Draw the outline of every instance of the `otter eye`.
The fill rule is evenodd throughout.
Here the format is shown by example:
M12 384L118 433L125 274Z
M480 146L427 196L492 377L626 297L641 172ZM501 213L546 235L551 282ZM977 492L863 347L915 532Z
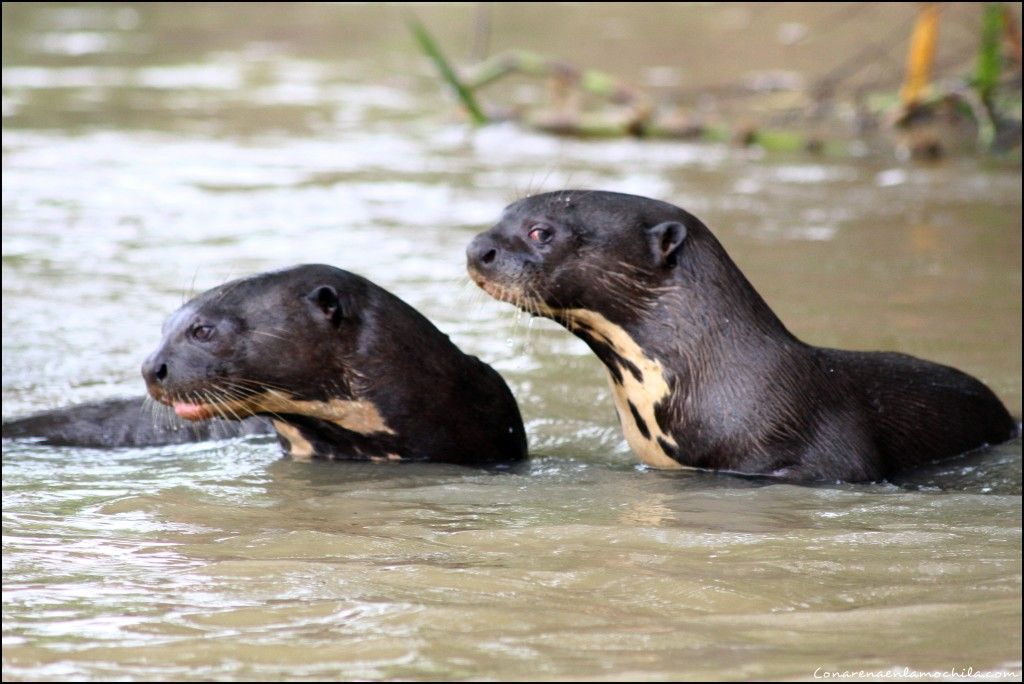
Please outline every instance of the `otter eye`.
M553 235L552 231L546 227L540 224L535 224L529 229L528 237L533 241L543 244L548 242L552 239Z
M198 341L207 341L212 337L214 329L213 326L207 325L197 325L192 327L191 332L191 336Z

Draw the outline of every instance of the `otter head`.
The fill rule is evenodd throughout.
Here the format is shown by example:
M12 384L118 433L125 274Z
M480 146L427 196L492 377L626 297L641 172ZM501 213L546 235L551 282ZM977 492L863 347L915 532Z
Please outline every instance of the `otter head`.
M614 193L571 190L527 197L507 207L499 223L473 240L467 250L469 274L478 285L494 297L536 314L551 317L569 325L564 312L578 310L595 311L620 324L629 323L668 279L686 251L686 245L693 231L702 227L696 219L677 207L650 199Z
M268 415L284 421L300 416L332 421L339 424L356 420L369 431L387 431L372 404L357 416L352 413L356 404L352 358L357 350L368 285L362 278L329 266L307 265L236 280L206 292L185 304L166 321L160 347L143 363L142 372L151 397L174 408L178 416L197 421L217 416L236 420L251 415Z
M689 273L701 256L691 253L709 233L697 219L673 205L640 197L604 192L565 191L528 197L507 207L499 223L475 238L467 250L468 270L474 281L489 294L534 314L555 319L587 343L606 366L616 406L628 443L644 462L658 467L678 468L677 445L670 428L673 387L679 384L668 365L677 361L671 353L660 353L678 346L679 322L664 315L664 308L679 299L666 297L666 291L682 292L683 271Z

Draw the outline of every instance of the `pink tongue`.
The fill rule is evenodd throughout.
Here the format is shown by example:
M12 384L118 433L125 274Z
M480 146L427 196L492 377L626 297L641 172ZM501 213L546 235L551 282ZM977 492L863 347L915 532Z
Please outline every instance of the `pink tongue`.
M176 402L173 406L175 412L179 417L191 420L201 420L207 418L209 415L207 407L201 404L192 404L180 402Z

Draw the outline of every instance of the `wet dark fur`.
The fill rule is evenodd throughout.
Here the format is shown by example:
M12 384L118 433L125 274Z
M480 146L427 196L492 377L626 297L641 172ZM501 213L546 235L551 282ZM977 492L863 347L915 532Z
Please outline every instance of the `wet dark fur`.
M159 446L229 438L246 435L273 434L273 427L267 419L256 417L240 421L227 421L220 419L198 422L183 421L169 412L155 411L151 401L143 397L102 401L48 411L3 423L2 434L4 438L20 439L35 438L41 443L57 446L70 446L100 448Z
M221 400L238 401L275 389L300 402L360 401L372 404L391 432L350 430L329 421L298 413L268 412L242 422L281 420L296 429L315 450L312 458L345 459L397 458L475 464L515 461L526 457L525 434L516 402L498 373L475 357L464 354L428 320L403 301L362 277L329 266L307 265L233 281L196 297L168 319L159 349L144 363L143 374L154 398L169 404L180 401L217 405ZM104 446L136 446L171 443L166 434L150 432L139 420L141 400L127 400L54 412L58 418L34 422L59 443L94 446L92 420L103 424ZM216 424L230 425L247 414L224 407ZM197 325L211 328L209 339L196 338ZM30 436L32 429L9 434L4 425L4 436ZM63 422L68 428L55 432L53 425ZM197 438L210 434L200 428Z
M464 354L428 320L403 301L364 278L331 266L307 265L238 280L209 291L185 305L168 320L161 345L142 368L152 395L159 400L199 400L242 399L270 388L303 402L358 401L373 405L392 432L351 430L307 414L272 411L264 414L293 426L315 449L314 458L359 459L398 457L404 460L431 460L468 464L518 460L526 456L525 434L516 402L498 373L475 357ZM214 332L208 340L195 339L196 326L211 326ZM162 365L167 375L160 380L153 374ZM221 415L232 418L231 408Z
M479 285L507 287L500 298L568 324L553 308L596 311L629 334L647 356L661 363L671 394L653 407L658 426L676 440L678 449L661 439L661 451L683 465L748 473L775 474L798 480L873 481L907 468L1013 438L1017 425L997 397L980 381L956 369L899 353L842 351L811 346L793 337L747 280L708 229L696 218L674 205L640 197L605 192L565 191L526 198L508 207L498 224L475 238L467 251L469 271ZM573 332L586 341L608 368L613 382L621 385L624 373L638 374L637 366L581 327ZM552 235L542 244L528 237L536 225ZM652 426L637 424L645 438ZM631 402L632 419L643 422Z

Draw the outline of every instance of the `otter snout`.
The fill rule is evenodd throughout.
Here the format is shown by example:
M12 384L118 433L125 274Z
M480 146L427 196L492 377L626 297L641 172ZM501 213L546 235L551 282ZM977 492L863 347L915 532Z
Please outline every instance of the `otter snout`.
M486 273L491 270L497 260L498 252L498 247L492 237L487 233L483 233L476 236L471 242L467 248L467 269L471 272L476 271L482 273Z
M151 394L156 390L162 389L162 385L168 378L169 370L167 362L163 354L156 352L148 357L142 365L141 372L148 389Z

